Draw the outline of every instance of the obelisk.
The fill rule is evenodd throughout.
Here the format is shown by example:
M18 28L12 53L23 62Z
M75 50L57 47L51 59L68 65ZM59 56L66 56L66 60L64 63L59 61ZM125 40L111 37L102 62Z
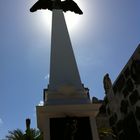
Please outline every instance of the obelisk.
M54 1L46 0L39 0L31 9L31 13L39 9L47 9L52 10L52 27L51 46L50 69L50 75L48 88L44 90L44 106L36 106L37 112L37 123L38 127L43 133L44 140L60 140L58 139L67 140L75 140L79 139L84 140L99 140L96 124L95 117L97 115L100 104L92 104L90 99L88 95L88 91L84 87L81 81L73 50L65 20L64 16L63 11L65 12L69 10L82 15L82 12L75 2L71 0L67 0L62 2L59 0Z
M51 50L50 67L50 71L49 86L48 90L45 94L45 103L48 104L69 104L74 103L72 104L83 103L89 103L90 101L82 84L76 62L75 58L70 39L63 12L61 9L55 9L53 10L52 21L52 29L51 46Z
M65 21L63 11L61 10L53 10L52 23L52 28L51 53L50 73L50 77L49 86L50 90L56 90L60 87L66 84L74 86L77 89L81 90L83 89L77 66L74 55L70 39L69 35Z

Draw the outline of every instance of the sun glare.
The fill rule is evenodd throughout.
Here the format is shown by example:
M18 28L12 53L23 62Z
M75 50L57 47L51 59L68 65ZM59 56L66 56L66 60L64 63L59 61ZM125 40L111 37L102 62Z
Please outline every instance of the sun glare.
M38 18L40 19L41 26L46 29L51 30L52 16L52 12L48 10L41 10L38 12L39 16Z
M79 15L74 13L74 12L67 11L66 13L64 12L65 19L68 29L68 30L73 32L78 30L80 27L82 28L81 26L84 20L83 19L83 15ZM39 17L43 24L41 25L50 30L51 29L52 19L52 12L48 10L40 10ZM75 0L75 1L77 4L82 10L84 13L83 9L83 5L81 1L83 0Z

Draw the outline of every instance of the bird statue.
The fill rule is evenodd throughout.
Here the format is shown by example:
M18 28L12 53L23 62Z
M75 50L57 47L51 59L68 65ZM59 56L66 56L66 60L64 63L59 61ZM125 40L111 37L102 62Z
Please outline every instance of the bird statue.
M54 9L61 9L65 12L69 11L73 12L77 14L83 14L82 10L81 10L77 4L72 0L67 0L63 1L59 0L39 0L30 8L30 12L34 12L38 10L45 9L51 10L52 11Z

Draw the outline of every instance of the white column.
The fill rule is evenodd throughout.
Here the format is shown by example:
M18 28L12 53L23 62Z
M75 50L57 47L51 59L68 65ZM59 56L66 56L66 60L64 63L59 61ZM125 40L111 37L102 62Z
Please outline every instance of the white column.
M81 80L79 74L75 59L71 43L69 35L62 10L55 9L53 10L52 23L52 27L51 48L50 71L49 88L51 91L55 91L56 90L60 87L65 85L69 85L74 87L79 90L83 89L82 88Z

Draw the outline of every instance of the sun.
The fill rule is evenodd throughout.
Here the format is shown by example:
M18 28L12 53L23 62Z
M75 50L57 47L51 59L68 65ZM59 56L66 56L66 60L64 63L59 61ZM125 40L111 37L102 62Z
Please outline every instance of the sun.
M83 15L79 15L74 13L74 12L67 11L66 13L64 12L65 19L67 26L67 27L70 32L74 32L78 30L82 25L84 21L83 19ZM41 23L42 21L42 27L43 25L45 29L46 28L50 30L51 29L52 19L52 12L48 10L41 10L37 13L39 13L39 18ZM82 2L81 1L83 0L75 0L75 1L80 8L84 13L83 8L84 6Z
M77 29L79 28L77 27L81 24L79 23L82 22L82 15L79 15L69 11L68 12L64 14L66 23L69 30L71 31L72 30L73 31Z

